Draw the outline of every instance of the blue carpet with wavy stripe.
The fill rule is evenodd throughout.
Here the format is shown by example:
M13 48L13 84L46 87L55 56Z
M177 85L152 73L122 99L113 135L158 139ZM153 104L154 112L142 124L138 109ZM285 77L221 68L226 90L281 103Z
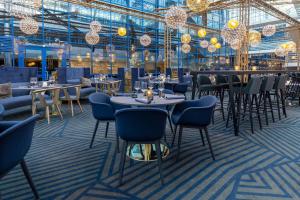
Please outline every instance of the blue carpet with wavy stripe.
M95 123L89 105L84 105L84 112L72 117L67 113L63 122L56 118L52 118L52 122L49 126L44 119L37 123L31 148L27 155L26 160L34 181L42 199L139 199L264 199L300 199L300 107L288 108L288 117L266 126L263 119L263 127L261 131L256 124L255 134L251 134L249 123L243 122L241 129L241 135L237 137L233 135L232 128L226 128L218 113L215 122L209 130L217 161L213 161L208 150L207 146L202 146L198 130L186 129L184 130L181 160L177 162L174 157L176 146L171 150L171 154L163 163L165 179L165 185L161 187L156 163L126 162L124 185L118 188L118 178L119 156L115 151L115 138L114 123L110 126L108 138L104 138L105 124L101 124L93 148L89 150L89 144ZM19 167L17 167L1 180L0 190L3 199L21 200L26 199L34 199L31 191ZM167 131L169 142L171 139L171 133L169 127Z

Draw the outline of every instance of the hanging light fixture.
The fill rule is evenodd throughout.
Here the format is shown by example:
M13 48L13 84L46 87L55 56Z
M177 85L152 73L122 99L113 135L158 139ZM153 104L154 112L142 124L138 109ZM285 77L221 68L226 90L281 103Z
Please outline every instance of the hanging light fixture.
M255 47L257 47L261 42L261 36L260 32L259 32L255 30L250 30L248 35L248 39L250 46Z
M221 48L221 44L219 42L214 45L216 48L216 49L220 49Z
M58 49L57 54L58 57L61 58L62 58L64 51L63 49Z
M224 27L221 32L221 35L225 42L232 44L234 41L239 40L241 41L244 40L247 34L247 31L245 25L243 23L239 23L239 25L234 29L229 28L227 23Z
M212 37L210 40L210 43L214 45L218 42L218 39L216 37Z
M296 52L297 48L296 47L296 43L292 41L286 43L287 45L286 50L292 52Z
M207 10L207 7L208 9L210 3L209 2L208 0L187 0L186 3L187 7L194 12L202 12L206 10Z
M99 33L101 30L102 29L102 25L97 21L92 21L90 24L90 30L96 33Z
M208 46L208 50L211 54L212 53L216 51L216 49L215 45L212 44Z
M183 34L181 37L181 41L182 43L186 43L187 44L191 42L191 38L190 34Z
M276 30L276 26L274 25L267 25L263 27L262 32L263 35L269 37L275 34Z
M122 37L126 35L127 33L127 31L125 27L119 27L117 33L118 31L118 35Z
M185 25L185 24L187 20L187 14L185 10L177 6L171 6L169 10L166 13L165 18L165 22L168 27L173 29L177 29Z
M191 48L191 46L190 45L185 43L185 44L182 45L181 49L183 53L187 53L186 54L190 52Z
M238 39L237 39L233 41L230 45L232 49L236 50L240 49L242 44L240 40Z
M141 45L145 47L150 45L151 43L151 37L149 35L145 34L144 35L140 37L140 41Z
M286 54L286 52L284 48L280 47L279 47L275 49L275 55L280 57L284 57Z
M204 38L205 37L207 33L205 29L204 28L200 28L198 31L198 35L200 38Z
M88 31L90 32L86 33L85 38L86 42L91 45L95 45L99 42L100 38L98 34L99 33L97 33L93 31Z
M232 30L236 29L239 25L239 21L235 20L236 19L232 19L228 21L227 26L228 28Z
M209 46L209 42L207 40L204 40L200 41L200 46L203 48L207 48Z
M28 35L32 35L37 33L39 29L39 27L38 22L34 20L34 19L30 17L27 17L21 20L20 21L20 30L24 33Z

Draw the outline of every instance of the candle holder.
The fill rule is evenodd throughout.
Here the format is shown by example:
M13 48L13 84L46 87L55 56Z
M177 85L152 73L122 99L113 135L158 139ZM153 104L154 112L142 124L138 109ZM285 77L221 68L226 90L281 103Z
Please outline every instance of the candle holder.
M151 102L153 99L153 91L150 89L149 88L146 92L146 94L147 100Z

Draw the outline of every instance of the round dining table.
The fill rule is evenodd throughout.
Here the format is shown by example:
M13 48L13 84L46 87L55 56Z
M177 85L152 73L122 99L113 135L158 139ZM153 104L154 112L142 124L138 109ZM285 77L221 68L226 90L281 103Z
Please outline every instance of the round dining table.
M140 94L137 98L134 98L130 96L115 96L111 97L111 102L117 104L121 105L125 105L133 107L164 107L174 105L183 102L185 99L184 95L179 95L165 94L165 97L160 97L157 95L153 96L153 100L149 103L145 103L137 101L138 100L146 100L146 97L144 97ZM156 153L155 145L151 144L138 144L128 147L127 156L132 159L139 161L153 161L157 160ZM162 156L162 158L166 158L169 155L170 151L167 145L168 144L161 144Z

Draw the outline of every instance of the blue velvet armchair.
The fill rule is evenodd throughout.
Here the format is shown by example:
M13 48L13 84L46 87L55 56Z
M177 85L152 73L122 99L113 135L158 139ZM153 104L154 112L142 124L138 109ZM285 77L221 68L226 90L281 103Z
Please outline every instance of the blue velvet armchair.
M173 89L174 92L177 93L183 94L185 97L186 99L186 93L188 89L188 83L178 83L180 84L176 84Z
M89 101L91 105L94 118L97 120L92 138L90 145L91 149L96 135L100 120L106 122L106 126L105 137L107 137L107 135L109 127L109 122L114 121L115 119L114 115L116 110L117 110L128 107L122 106L112 104L110 100L110 96L107 95L103 93L97 92L99 93L94 93L89 96ZM117 149L118 147L118 136L117 138Z
M173 111L172 116L172 120L175 125L175 133L173 139L172 146L174 143L178 125L179 127L178 146L177 155L177 159L179 159L181 141L182 137L183 128L195 128L199 129L203 145L205 145L204 138L202 130L204 130L206 137L211 153L213 159L215 159L210 140L207 128L209 124L210 125L215 106L217 101L216 97L212 96L204 96L197 100L186 101L176 105Z
M39 115L35 115L25 120L20 122L14 121L9 122L1 121L0 124L0 179L6 175L12 169L19 164L20 164L24 174L34 194L35 199L39 199L38 193L35 187L28 169L24 158L28 151L31 145L32 139L35 123Z
M163 178L161 162L162 163L161 155L160 142L161 138L165 135L166 122L167 116L167 112L161 109L157 108L128 108L116 112L115 116L116 120L116 132L119 137L124 141L122 150L121 154L120 167L120 177L119 182L121 186L123 174L126 156L127 149L128 145L139 144L155 144L155 148L156 150L161 182L163 185Z

